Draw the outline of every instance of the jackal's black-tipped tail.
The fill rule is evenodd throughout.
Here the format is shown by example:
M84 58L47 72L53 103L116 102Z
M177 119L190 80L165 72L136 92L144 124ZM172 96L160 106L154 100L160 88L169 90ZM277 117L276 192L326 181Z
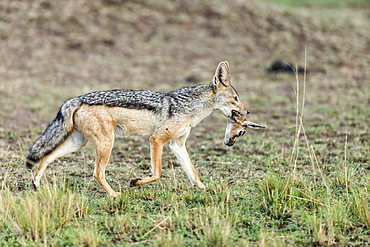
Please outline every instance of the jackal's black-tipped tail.
M31 160L30 161L30 157L27 157L26 162L26 166L28 169L32 169L34 166L36 162Z
M34 144L31 149L29 154L27 157L26 166L30 169L44 157L54 151L60 144L64 142L69 135L73 129L73 114L82 104L80 98L72 98L62 105L57 115L53 121L51 121L45 131Z

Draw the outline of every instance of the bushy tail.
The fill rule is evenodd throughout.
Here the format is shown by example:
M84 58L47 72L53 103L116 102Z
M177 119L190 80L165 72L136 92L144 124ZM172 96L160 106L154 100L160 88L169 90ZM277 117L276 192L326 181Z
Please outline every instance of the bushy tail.
M45 156L49 154L57 148L60 144L64 142L69 135L73 129L73 115L76 110L80 107L82 103L79 98L73 98L64 103L61 107L54 120L50 122L44 133L42 135L33 145L27 158L26 165L28 169L30 169Z

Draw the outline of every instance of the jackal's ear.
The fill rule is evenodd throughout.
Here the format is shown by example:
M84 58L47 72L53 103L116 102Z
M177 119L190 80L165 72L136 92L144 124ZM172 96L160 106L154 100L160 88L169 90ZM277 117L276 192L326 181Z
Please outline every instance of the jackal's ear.
M224 61L220 62L216 69L215 74L213 79L213 83L215 86L219 86L219 83L226 87L230 85L230 74L229 65L227 61Z

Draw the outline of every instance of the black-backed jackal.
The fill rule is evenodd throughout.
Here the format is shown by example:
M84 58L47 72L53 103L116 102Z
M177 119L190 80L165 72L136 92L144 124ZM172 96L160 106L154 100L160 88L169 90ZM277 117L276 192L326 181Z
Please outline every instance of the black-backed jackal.
M27 158L27 167L31 169L34 165L39 164L33 180L35 187L39 186L41 178L47 166L56 159L78 150L84 146L87 142L91 142L95 150L96 158L94 172L94 177L97 181L110 196L115 196L119 194L112 189L105 179L105 169L108 163L116 135L123 136L139 135L144 136L150 136L151 162L151 175L143 178L132 179L129 185L134 186L146 184L159 179L162 171L162 157L163 145L168 141L170 148L177 158L192 184L200 188L205 188L188 155L185 144L191 128L195 126L215 109L219 110L228 118L232 117L232 112L248 114L249 112L240 100L235 90L230 83L230 77L229 64L225 61L219 63L212 82L208 84L182 88L169 93L155 92L145 90L141 91L127 90L116 90L95 92L70 99L62 105L55 119L51 121L42 136L34 143Z

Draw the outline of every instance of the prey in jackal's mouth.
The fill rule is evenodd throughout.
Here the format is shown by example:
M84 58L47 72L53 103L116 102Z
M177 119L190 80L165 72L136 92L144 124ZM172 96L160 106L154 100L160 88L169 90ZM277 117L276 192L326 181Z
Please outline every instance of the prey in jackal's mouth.
M168 142L171 150L175 155L192 184L200 188L205 188L188 155L185 144L191 129L215 110L220 110L227 118L232 118L234 111L246 115L248 111L240 100L237 93L230 83L230 71L228 62L222 60L217 67L211 83L183 88L167 93L144 90L139 91L127 89L93 92L70 99L62 105L55 119L51 121L43 134L34 143L28 155L26 165L30 169L37 164L37 170L33 178L33 182L36 188L40 185L40 180L47 166L57 159L80 149L88 142L92 143L96 158L93 176L109 196L116 196L120 193L114 191L108 183L105 176L105 170L111 154L116 136L131 136L136 135L149 136L151 160L151 175L131 180L130 186L143 185L158 180L162 173L162 159L163 145Z
M239 112L233 109L231 118L228 119L227 126L225 131L224 144L229 146L233 146L235 143L237 138L244 135L246 131L247 128L258 129L265 128L265 127L247 120L247 119L246 115ZM246 113L249 114L249 111Z

